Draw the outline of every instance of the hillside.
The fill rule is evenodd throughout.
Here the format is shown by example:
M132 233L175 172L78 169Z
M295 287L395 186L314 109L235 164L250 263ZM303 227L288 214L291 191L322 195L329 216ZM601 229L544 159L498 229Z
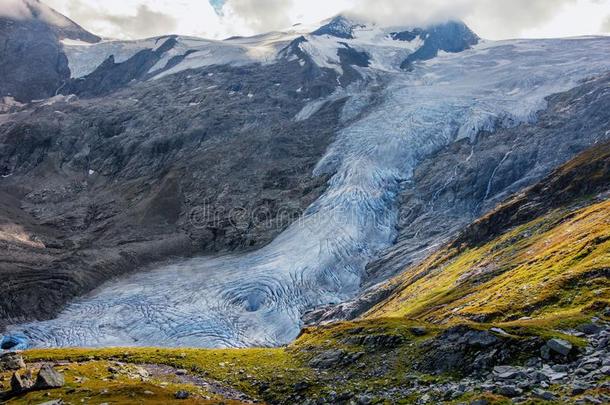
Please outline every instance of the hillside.
M607 271L610 265L609 230L610 142L593 147L553 172L548 178L507 201L468 227L456 240L414 268L408 269L391 282L401 285L389 299L380 303L359 320L308 328L289 347L277 349L201 350L189 349L73 349L35 350L24 352L27 362L57 362L66 376L66 386L57 390L34 392L14 398L7 403L19 403L48 398L63 398L69 401L142 401L164 403L215 403L223 398L226 403L248 403L256 399L276 403L345 403L368 404L395 401L402 403L510 403L511 398L529 403L549 402L576 403L607 400L610 392L608 363L610 320ZM175 400L174 393L189 391L189 400ZM524 224L513 226L513 220ZM591 180L583 187L583 179Z
M402 316L437 323L443 323L469 320L484 322L510 321L525 317L540 319L566 316L584 311L588 308L604 307L610 298L608 287L610 252L610 222L608 192L610 173L610 144L606 143L587 152L555 171L550 177L503 204L465 229L456 241L391 282L398 284L391 298L379 304L367 313L366 317Z

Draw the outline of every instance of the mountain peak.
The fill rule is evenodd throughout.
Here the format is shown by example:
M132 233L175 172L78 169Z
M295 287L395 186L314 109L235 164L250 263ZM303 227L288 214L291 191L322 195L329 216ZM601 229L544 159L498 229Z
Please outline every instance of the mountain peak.
M356 21L343 15L337 15L329 20L323 25L311 34L317 36L328 35L345 39L354 39L354 29L365 27L366 25L361 22Z
M0 9L0 18L24 22L33 21L42 23L50 27L60 39L69 39L92 43L100 42L101 38L87 31L75 22L38 0L2 0L7 2Z

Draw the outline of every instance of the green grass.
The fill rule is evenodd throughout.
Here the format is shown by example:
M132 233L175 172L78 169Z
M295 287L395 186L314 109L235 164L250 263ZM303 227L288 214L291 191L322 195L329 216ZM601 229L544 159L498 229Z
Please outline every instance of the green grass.
M389 299L373 308L366 316L370 318L387 317L404 317L436 323L452 323L473 320L499 323L508 322L527 316L539 321L578 317L587 312L593 302L603 306L610 301L608 274L610 270L610 200L575 211L558 210L512 230L480 247L468 248L460 252L455 249L441 251L391 282L400 284L400 290Z

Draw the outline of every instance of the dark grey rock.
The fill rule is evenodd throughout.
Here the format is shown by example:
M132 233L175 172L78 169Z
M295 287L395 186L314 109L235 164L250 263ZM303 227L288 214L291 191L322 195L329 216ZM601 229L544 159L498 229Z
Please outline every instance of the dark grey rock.
M409 329L411 333L415 335L416 336L422 336L426 335L427 331L424 327L413 327Z
M586 323L588 324L583 324L578 326L577 329L587 335L594 335L602 331L603 327L594 323Z
M309 361L309 365L314 368L325 369L340 366L346 357L348 352L338 349L331 350L325 351L317 355Z
M532 389L532 393L535 397L548 401L555 401L557 398L554 394L548 391L546 391L542 389L534 389L533 391Z
M592 388L589 384L577 383L576 383L572 385L571 391L572 395L579 395Z
M545 360L550 360L551 358L551 350L548 345L544 344L540 349L540 354L542 359Z
M294 384L293 389L293 390L297 392L299 391L303 391L310 387L310 383L306 381L302 381Z
M184 400L189 398L190 397L190 393L188 391L180 390L174 394L174 397L179 400Z
M18 370L22 369L26 367L25 363L21 354L14 352L8 352L0 354L0 372L5 371L11 371Z
M513 385L505 385L497 388L496 391L498 394L511 398L516 397L522 394L523 390Z
M518 378L522 378L525 374L523 371L517 368L509 366L495 366L493 369L494 376L498 379L503 380L509 380Z
M41 368L37 376L36 381L34 385L34 389L51 389L63 387L65 383L64 376L60 373L55 370L51 365L45 364Z
M19 372L14 372L11 377L10 384L12 393L18 394L23 393L28 391L32 388L34 384L32 378L31 371L27 370L22 376Z
M573 347L571 343L565 340L556 338L548 341L546 344L551 350L564 356L566 356L569 354Z

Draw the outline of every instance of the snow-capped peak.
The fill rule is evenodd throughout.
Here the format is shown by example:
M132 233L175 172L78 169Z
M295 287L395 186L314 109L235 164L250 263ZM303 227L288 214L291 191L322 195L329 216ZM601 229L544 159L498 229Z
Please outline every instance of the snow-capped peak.
M480 38L463 23L458 21L450 21L422 27L398 26L383 26L379 24L339 15L323 23L319 28L299 39L298 44L300 51L308 55L314 63L320 67L334 69L341 75L352 66L369 67L380 70L392 71L412 68L414 63L436 57L440 51L452 53L463 51L476 44Z
M311 33L312 35L317 36L327 35L345 39L354 39L354 31L357 29L366 27L365 23L356 21L347 17L342 15L339 15L325 21L321 27Z

